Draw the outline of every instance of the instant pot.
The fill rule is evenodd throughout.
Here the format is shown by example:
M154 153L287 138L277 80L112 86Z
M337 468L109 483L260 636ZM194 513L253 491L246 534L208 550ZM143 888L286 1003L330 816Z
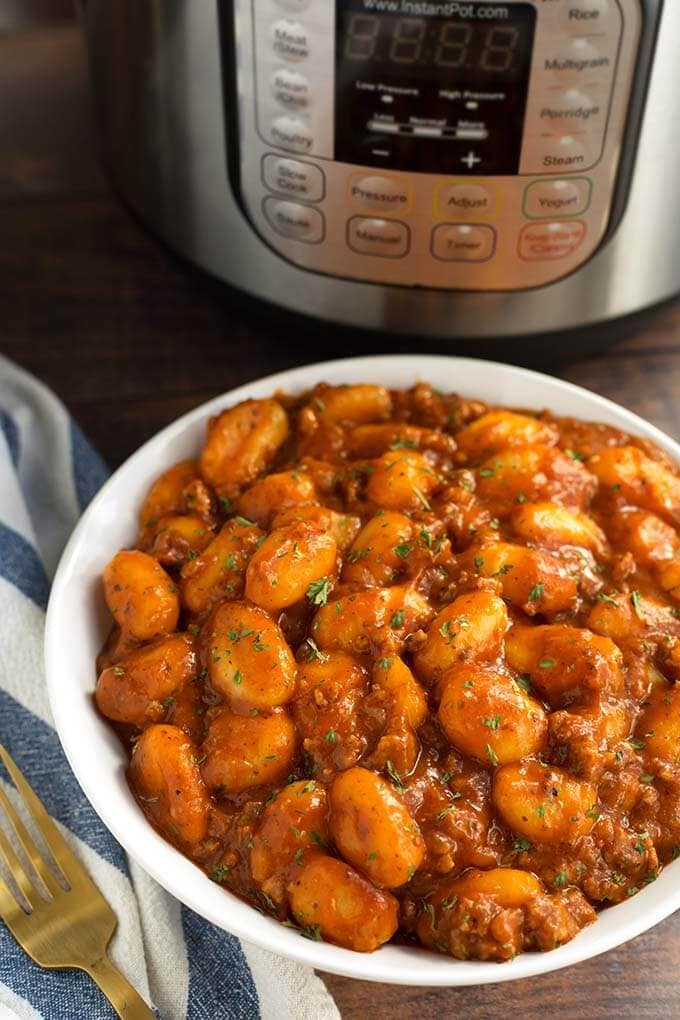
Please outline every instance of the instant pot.
M94 95L105 158L123 197L173 248L215 276L280 306L342 323L440 337L476 338L538 333L604 322L648 307L680 291L680 4L657 0L186 0L93 0L80 6L89 41Z

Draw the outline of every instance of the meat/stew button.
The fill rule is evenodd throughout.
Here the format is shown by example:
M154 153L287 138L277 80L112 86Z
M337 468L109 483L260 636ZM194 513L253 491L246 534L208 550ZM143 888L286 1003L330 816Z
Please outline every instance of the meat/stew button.
M586 223L580 220L558 222L533 223L525 226L520 235L518 249L519 257L527 261L537 261L561 259L575 251L582 243L586 234Z

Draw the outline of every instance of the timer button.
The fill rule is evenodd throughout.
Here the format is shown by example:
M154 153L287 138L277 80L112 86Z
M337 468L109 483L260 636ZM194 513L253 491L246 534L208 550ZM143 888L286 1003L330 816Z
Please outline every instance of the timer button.
M472 224L443 224L436 227L432 233L431 248L433 256L441 261L484 262L493 256L496 245L496 232L491 226Z
M454 218L491 218L496 214L497 196L496 191L478 184L460 183L451 185L445 185L439 188L436 197L436 208L438 213L449 219Z
M325 180L323 172L316 166L296 160L283 158L273 154L269 154L263 157L262 168L262 174L264 183L269 190L310 202L318 202L325 196Z
M310 50L307 30L301 23L283 19L276 22L272 27L272 44L275 54L280 58L291 61L299 61L306 60L310 55Z
M582 243L586 234L586 224L579 220L570 221L529 224L523 228L519 238L518 253L520 258L527 261L545 261L562 259L574 252Z
M315 208L290 201L282 200L269 196L263 201L263 211L268 221L275 231L283 236L296 240L312 244L318 243L323 240L325 232L325 221L323 215Z
M309 127L305 122L293 117L281 116L274 120L270 132L270 136L273 142L283 148L302 153L311 152L313 145L313 135Z
M570 217L579 215L586 211L590 204L592 188L592 182L587 178L569 178L567 179L555 179L535 182L529 185L525 192L524 201L524 216L533 219L549 219L557 217Z
M284 108L294 110L307 108L311 99L311 89L309 81L302 73L286 68L281 68L274 73L271 80L271 90L276 101Z
M406 224L399 221L359 217L350 218L347 228L347 241L349 248L358 253L373 256L388 258L402 258L408 253L410 242L410 231Z
M410 191L406 182L393 177L353 175L349 180L349 194L352 205L358 209L393 214L403 214L407 212L410 204Z

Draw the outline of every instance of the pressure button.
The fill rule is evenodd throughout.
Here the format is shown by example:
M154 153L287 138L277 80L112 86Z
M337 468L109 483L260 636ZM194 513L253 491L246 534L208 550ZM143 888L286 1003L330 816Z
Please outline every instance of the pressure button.
M410 192L405 182L397 178L376 175L372 176L354 175L349 182L349 192L351 204L359 210L372 211L390 214L403 214L408 211L410 203Z

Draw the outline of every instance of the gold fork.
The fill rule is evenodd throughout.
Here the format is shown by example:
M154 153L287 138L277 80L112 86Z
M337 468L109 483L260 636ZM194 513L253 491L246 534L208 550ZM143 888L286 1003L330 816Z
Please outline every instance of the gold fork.
M47 845L64 881L63 886L50 868L0 786L0 806L6 813L36 876L31 879L4 832L0 828L0 852L25 904L21 903L0 877L0 915L19 944L40 967L51 969L79 969L85 971L98 985L118 1015L125 1020L155 1020L154 1013L108 958L106 950L117 924L116 915L69 848L42 804L4 747L0 744L0 757L37 829Z

